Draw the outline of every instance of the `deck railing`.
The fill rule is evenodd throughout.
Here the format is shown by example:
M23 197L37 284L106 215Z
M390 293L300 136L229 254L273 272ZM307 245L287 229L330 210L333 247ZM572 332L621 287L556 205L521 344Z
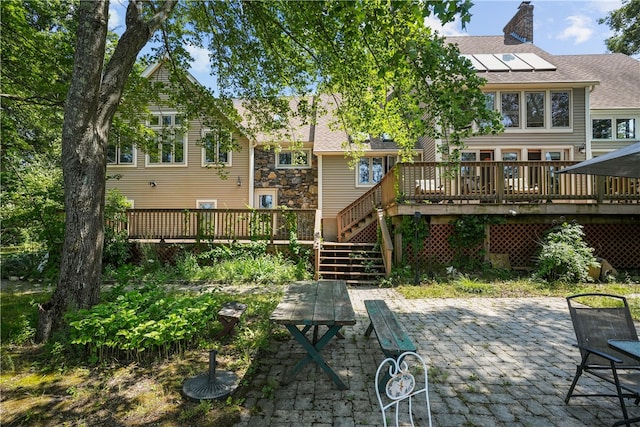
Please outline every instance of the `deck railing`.
M587 201L601 203L605 201L630 200L640 200L640 179L634 178L612 177L557 173L562 169L577 162L565 161L499 161L497 162L464 162L454 166L444 163L406 163L397 165L398 171L392 176L397 178L393 192L383 190L382 201L384 207L395 201L438 202L445 201L449 202L482 201L488 203L533 202L574 202Z
M614 201L640 201L640 178L630 178L557 173L562 169L578 162L572 161L483 161L479 162L465 162L455 165L443 162L398 163L378 184L337 214L338 235L377 208L385 208L395 203L488 203L498 204L519 202L578 203L608 203Z
M126 227L129 239L170 240L267 240L272 242L276 240L290 240L290 231L295 230L297 240L304 241L313 241L316 211L312 209L129 209L127 213L127 220Z

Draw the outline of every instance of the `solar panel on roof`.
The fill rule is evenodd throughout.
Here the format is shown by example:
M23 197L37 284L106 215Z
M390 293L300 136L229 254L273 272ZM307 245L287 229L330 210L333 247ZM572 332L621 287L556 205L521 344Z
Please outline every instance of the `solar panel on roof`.
M461 55L464 57L470 60L473 66L476 70L484 71L488 70L472 55L464 54L466 55Z
M532 66L534 70L556 70L556 67L552 64L533 53L519 53L515 55Z
M494 54L495 58L496 57L508 66L510 70L517 71L529 71L533 69L533 67L515 55L508 53L503 54Z
M552 64L533 53L520 53L516 54L508 53L500 54L468 54L462 55L471 61L476 70L481 71L541 71L556 70L556 67Z
M509 71L509 67L503 62L493 55L491 54L475 54L473 55L488 71Z

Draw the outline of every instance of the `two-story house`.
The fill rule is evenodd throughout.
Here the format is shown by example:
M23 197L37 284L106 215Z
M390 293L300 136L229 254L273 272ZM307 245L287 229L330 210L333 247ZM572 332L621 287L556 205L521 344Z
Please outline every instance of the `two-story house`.
M444 225L455 215L479 213L501 215L517 210L546 218L570 215L618 215L638 230L640 188L626 185L631 194L617 195L633 204L618 204L615 209L598 207L603 196L594 197L596 182L573 177L560 180L554 172L566 165L605 153L640 140L640 62L622 54L582 55L553 55L533 45L533 5L523 2L500 36L449 37L487 82L484 88L488 106L502 113L505 130L502 134L469 138L462 154L462 163L453 176L445 171L446 154L436 148L442 141L419 140L416 145L416 164L398 164L400 180L389 187L397 193L385 195L384 182L398 161L396 145L383 138L370 140L355 167L350 167L344 148L349 135L329 126L331 115L318 117L315 122L294 125L295 150L289 150L292 141L277 141L284 148L279 151L264 148L275 141L260 136L250 139L243 133L243 125L225 122L229 129L213 131L197 120L185 125L175 109L151 107L152 114L148 126L159 131L157 148L144 152L133 145L111 147L107 174L120 177L107 181L107 188L118 188L131 202L134 209L233 209L286 207L317 210L321 216L322 236L326 242L353 239L366 228L367 240L375 239L375 219L371 213L373 207L387 207L387 215L407 215L421 210L431 225ZM159 64L145 70L145 78L167 80L167 70ZM237 150L226 151L220 148L229 137L235 141ZM529 248L514 264L523 264L532 256ZM322 103L331 111L328 98L319 97L309 101ZM624 265L640 263L637 256L624 261ZM446 259L447 250L428 255ZM514 232L508 232L503 238L511 241ZM447 245L445 235L437 244Z

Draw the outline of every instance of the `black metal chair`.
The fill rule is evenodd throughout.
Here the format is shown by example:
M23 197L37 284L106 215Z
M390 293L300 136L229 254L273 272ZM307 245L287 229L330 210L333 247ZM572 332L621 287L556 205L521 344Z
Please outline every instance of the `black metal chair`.
M632 340L637 341L638 337L626 298L621 296L606 294L591 294L580 294L567 297L570 314L581 355L581 362L577 367L576 373L565 400L567 405L571 397L587 397L594 396L615 397L619 400L624 420L615 423L614 426L640 421L640 418L630 419L625 404L625 399L630 398L634 399L637 405L640 400L640 361L630 356L614 350L609 345L608 340ZM578 381L583 373L592 375L611 384L615 387L615 393L598 393L580 394L574 393ZM587 297L592 300L598 299L597 307L592 307L581 304L578 299Z

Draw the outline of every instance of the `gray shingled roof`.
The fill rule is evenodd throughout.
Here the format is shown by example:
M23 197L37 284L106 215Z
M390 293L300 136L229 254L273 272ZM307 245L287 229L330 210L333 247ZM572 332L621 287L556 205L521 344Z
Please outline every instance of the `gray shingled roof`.
M615 53L613 54L571 55L557 57L570 63L577 68L583 69L596 76L600 82L594 89L590 96L590 109L627 109L631 108L640 109L640 61L623 54Z
M462 54L482 54L533 53L556 66L556 70L516 71L480 71L479 74L487 80L487 85L534 84L563 84L573 86L588 86L595 85L590 97L591 109L611 109L640 108L640 62L623 54L569 55L553 55L530 43L506 44L504 36L464 36L462 37L447 37L447 41L457 44ZM317 118L315 126L298 123L291 123L298 141L314 141L314 153L340 153L344 151L341 145L349 138L345 132L331 129L329 122L335 119L331 112L334 108L331 100L327 95L316 99L329 113ZM392 142L374 140L367 146L366 150L384 151L398 149ZM259 143L269 142L270 137L261 134L258 138Z
M321 96L315 100L320 104L321 108L326 110L328 113L317 117L315 129L314 148L314 152L326 154L331 153L342 153L345 151L342 147L343 143L348 142L348 137L347 133L341 130L333 129L330 123L336 119L331 112L335 109L335 102L328 96ZM399 147L391 141L384 141L376 137L364 146L365 151L385 152L383 151L396 152Z

